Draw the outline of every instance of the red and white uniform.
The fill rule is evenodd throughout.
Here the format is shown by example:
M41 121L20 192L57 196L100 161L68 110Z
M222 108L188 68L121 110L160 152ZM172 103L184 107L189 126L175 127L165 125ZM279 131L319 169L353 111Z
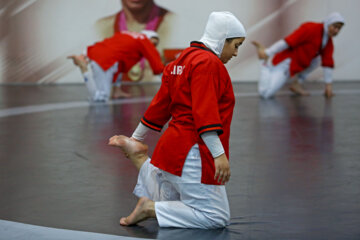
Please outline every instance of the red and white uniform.
M322 43L324 31L324 23L307 22L303 24L296 30L284 39L287 44L288 44L288 48L281 52L277 53L274 57L272 62L275 66L287 58L291 58L290 69L290 77L304 70L309 67L312 60L319 55L321 55L322 63L322 67L328 67L333 68L334 66L333 54L334 48L332 38L329 38L325 47L322 47Z
M138 140L143 140L148 129L160 131L166 123L170 120L168 127L162 135L156 146L152 158L145 161L140 169L137 183L133 193L139 197L145 196L155 202L155 212L160 227L201 228L207 229L224 227L229 224L230 212L225 186L220 184L213 179L215 174L214 158L224 153L229 157L229 146L230 128L235 100L231 81L227 71L219 56L223 50L225 39L237 37L245 37L246 33L242 24L234 15L228 12L212 12L209 17L203 36L199 42L192 42L190 47L184 50L179 57L165 68L162 79L162 85L145 113L132 137Z
M164 67L159 54L156 48L144 34L125 31L116 33L111 37L106 39L93 45L88 47L87 52L87 56L98 64L105 72L116 63L118 63L118 72L128 72L134 64L136 64L143 56L147 59L152 69L154 74L160 74L163 70Z
M303 82L308 74L321 64L323 68L324 76L324 82L328 84L332 82L332 70L334 67L333 53L334 49L332 38L328 34L328 29L330 25L337 22L344 23L343 17L338 13L332 13L327 17L323 23L307 22L303 24L291 34L275 43L270 47L265 50L265 52L269 57L273 57L271 64L263 61L262 60L260 77L258 87L259 94L263 97L266 98L272 97L285 83L293 75L298 74L298 81Z
M89 71L83 73L84 80L89 93L89 99L92 101L107 101L110 97L112 85L116 80L119 74L128 72L134 64L135 64L141 59L145 57L149 62L154 74L161 74L164 67L159 54L156 48L145 34L124 31L115 33L113 36L95 44L87 48L87 57L90 59L89 64Z
M155 96L141 121L145 125L150 128L157 131L161 131L162 127L171 119L168 127L157 144L152 157L151 163L155 166L174 175L181 176L183 166L187 155L189 151L194 144L198 143L202 162L202 173L201 182L206 184L219 185L214 179L215 169L213 157L200 137L201 134L210 131L217 131L227 156L229 159L229 146L230 128L235 100L231 81L225 66L217 56L203 44L198 42L192 42L191 47L184 50L178 59L168 65L165 69L163 75L161 88Z

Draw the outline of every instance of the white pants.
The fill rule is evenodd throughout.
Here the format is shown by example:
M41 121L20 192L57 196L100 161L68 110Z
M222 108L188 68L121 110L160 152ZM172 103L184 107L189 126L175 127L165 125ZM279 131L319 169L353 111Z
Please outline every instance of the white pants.
M258 85L258 91L261 96L266 99L274 96L277 91L283 86L290 77L290 67L291 59L288 58L283 61L274 67L271 63L264 63L264 61L261 61L261 65L260 78ZM320 66L321 58L319 56L314 58L310 64L310 66L298 74L299 83L303 83L307 76L319 66Z
M118 67L118 63L116 63L111 67L105 71L94 61L90 60L89 62L88 71L83 74L86 86L88 90L89 96L89 100L97 102L100 101L105 101L109 100L111 92L112 84L113 77L116 72Z
M263 61L261 61L261 66L260 77L258 85L258 91L260 95L264 98L269 98L275 95L275 94L286 82L289 78L290 77L290 73L289 71L291 59L285 59L285 60L275 66L274 66L270 63L266 63Z
M134 190L134 194L139 197L147 197L155 202L155 210L157 219L160 227L197 228L207 229L224 227L229 224L230 213L226 190L224 185L209 185L201 183L201 160L198 146L196 143L189 152L186 159L181 177L169 173L157 168L150 163L150 158L143 164L140 170L137 184Z

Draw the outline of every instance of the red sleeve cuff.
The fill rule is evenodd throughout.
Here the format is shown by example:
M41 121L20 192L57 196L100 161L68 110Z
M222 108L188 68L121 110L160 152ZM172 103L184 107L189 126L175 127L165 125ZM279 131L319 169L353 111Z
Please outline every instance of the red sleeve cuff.
M161 132L163 126L162 126L152 123L149 121L144 117L141 119L141 123L148 127L149 128L155 131Z
M220 124L211 124L213 125L208 125L201 127L197 130L199 134L200 135L206 132L216 131L219 134L217 135L221 135L223 132L222 125Z

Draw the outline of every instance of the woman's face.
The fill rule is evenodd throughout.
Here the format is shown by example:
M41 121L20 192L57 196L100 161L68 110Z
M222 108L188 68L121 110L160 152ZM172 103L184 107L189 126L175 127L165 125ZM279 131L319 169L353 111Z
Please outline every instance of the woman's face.
M150 38L150 40L156 48L156 46L157 46L159 42L159 38L155 37L151 37L153 38Z
M328 36L331 37L335 37L340 31L343 25L343 23L338 22L336 23L330 24L328 27Z
M220 59L225 65L233 56L236 57L238 52L238 49L245 39L246 38L243 37L239 38L235 38L228 41L229 40L225 40L225 42L220 58Z

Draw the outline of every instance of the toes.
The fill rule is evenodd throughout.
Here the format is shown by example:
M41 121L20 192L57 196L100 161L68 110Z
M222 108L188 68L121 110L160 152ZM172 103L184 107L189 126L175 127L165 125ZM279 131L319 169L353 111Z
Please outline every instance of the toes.
M120 147L124 147L125 144L126 146L127 140L128 140L126 136L120 135L116 135L112 137L109 140L109 145L119 146Z
M124 217L120 219L120 225L127 226L128 225L126 221L126 217Z
M114 136L109 139L109 143L107 144L112 145L116 145L117 143L117 141L116 141L118 137L119 136L114 135L116 136Z

